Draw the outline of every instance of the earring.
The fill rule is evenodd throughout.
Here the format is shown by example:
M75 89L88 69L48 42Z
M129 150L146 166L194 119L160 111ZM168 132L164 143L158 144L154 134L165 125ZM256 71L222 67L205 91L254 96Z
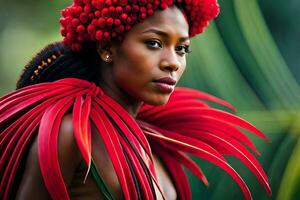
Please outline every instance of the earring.
M105 57L105 61L107 62L111 62L112 60L111 59L111 55L107 54Z

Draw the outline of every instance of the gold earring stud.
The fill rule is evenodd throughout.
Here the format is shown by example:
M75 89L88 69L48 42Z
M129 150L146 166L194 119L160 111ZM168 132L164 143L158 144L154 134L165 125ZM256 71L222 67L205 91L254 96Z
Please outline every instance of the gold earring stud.
M108 53L105 58L106 63L107 62L110 62L111 61L111 57Z

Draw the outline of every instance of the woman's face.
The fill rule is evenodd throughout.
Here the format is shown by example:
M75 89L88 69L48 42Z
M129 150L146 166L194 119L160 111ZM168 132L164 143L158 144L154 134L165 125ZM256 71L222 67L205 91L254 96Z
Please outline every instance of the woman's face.
M116 45L112 47L112 62L111 64L114 82L118 87L132 97L148 104L157 105L161 105L167 103L168 99L174 88L184 71L186 66L186 55L188 51L190 41L188 32L189 30L188 24L182 13L177 7L173 6L163 11L156 11L154 15L148 18L142 23L135 25L126 35L124 40L121 45Z

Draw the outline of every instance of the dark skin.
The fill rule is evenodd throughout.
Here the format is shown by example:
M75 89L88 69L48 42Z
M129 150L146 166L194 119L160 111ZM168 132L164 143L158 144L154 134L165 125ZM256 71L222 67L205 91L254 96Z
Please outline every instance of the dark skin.
M98 48L99 54L105 64L101 66L102 72L101 71L103 81L100 85L107 95L111 96L115 100L134 117L136 116L139 108L143 102L154 105L162 105L168 102L171 92L161 91L154 82L155 80L166 77L170 77L178 81L185 69L186 63L186 55L189 43L188 25L181 11L175 6L163 11L157 11L153 16L148 18L142 23L135 25L127 35L121 45L112 45L108 48L104 49ZM69 114L64 117L59 132L59 142L58 146L59 160L63 177L71 199L104 199L97 187L91 175L87 177L85 184L83 182L86 171L86 167L81 156L76 144L73 134L72 116ZM37 140L35 139L28 156L25 171L16 196L17 199L51 199L44 185L38 164L37 151ZM102 141L94 126L92 124L92 156L98 167L101 176L104 180L115 199L122 199L122 191L112 164ZM177 198L176 191L171 179L168 174L161 161L154 154L153 158L159 184L166 198L172 200ZM158 200L163 198L155 187Z

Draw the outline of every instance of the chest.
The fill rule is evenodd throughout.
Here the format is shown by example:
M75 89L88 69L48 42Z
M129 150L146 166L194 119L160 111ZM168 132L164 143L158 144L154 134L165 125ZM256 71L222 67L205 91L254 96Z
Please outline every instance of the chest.
M115 199L122 199L122 190L120 185L112 163L101 138L96 134L92 134L92 156L94 161L98 168L101 177L107 186L109 190ZM177 197L175 188L170 177L169 176L162 163L157 156L153 156L154 165L159 185L164 194L165 198L168 200L175 200ZM102 196L92 176L88 176L86 183L81 187L87 188L92 195ZM163 199L158 189L154 184L155 189L158 200ZM84 174L83 172L79 170L78 173ZM82 181L82 179L78 177Z

